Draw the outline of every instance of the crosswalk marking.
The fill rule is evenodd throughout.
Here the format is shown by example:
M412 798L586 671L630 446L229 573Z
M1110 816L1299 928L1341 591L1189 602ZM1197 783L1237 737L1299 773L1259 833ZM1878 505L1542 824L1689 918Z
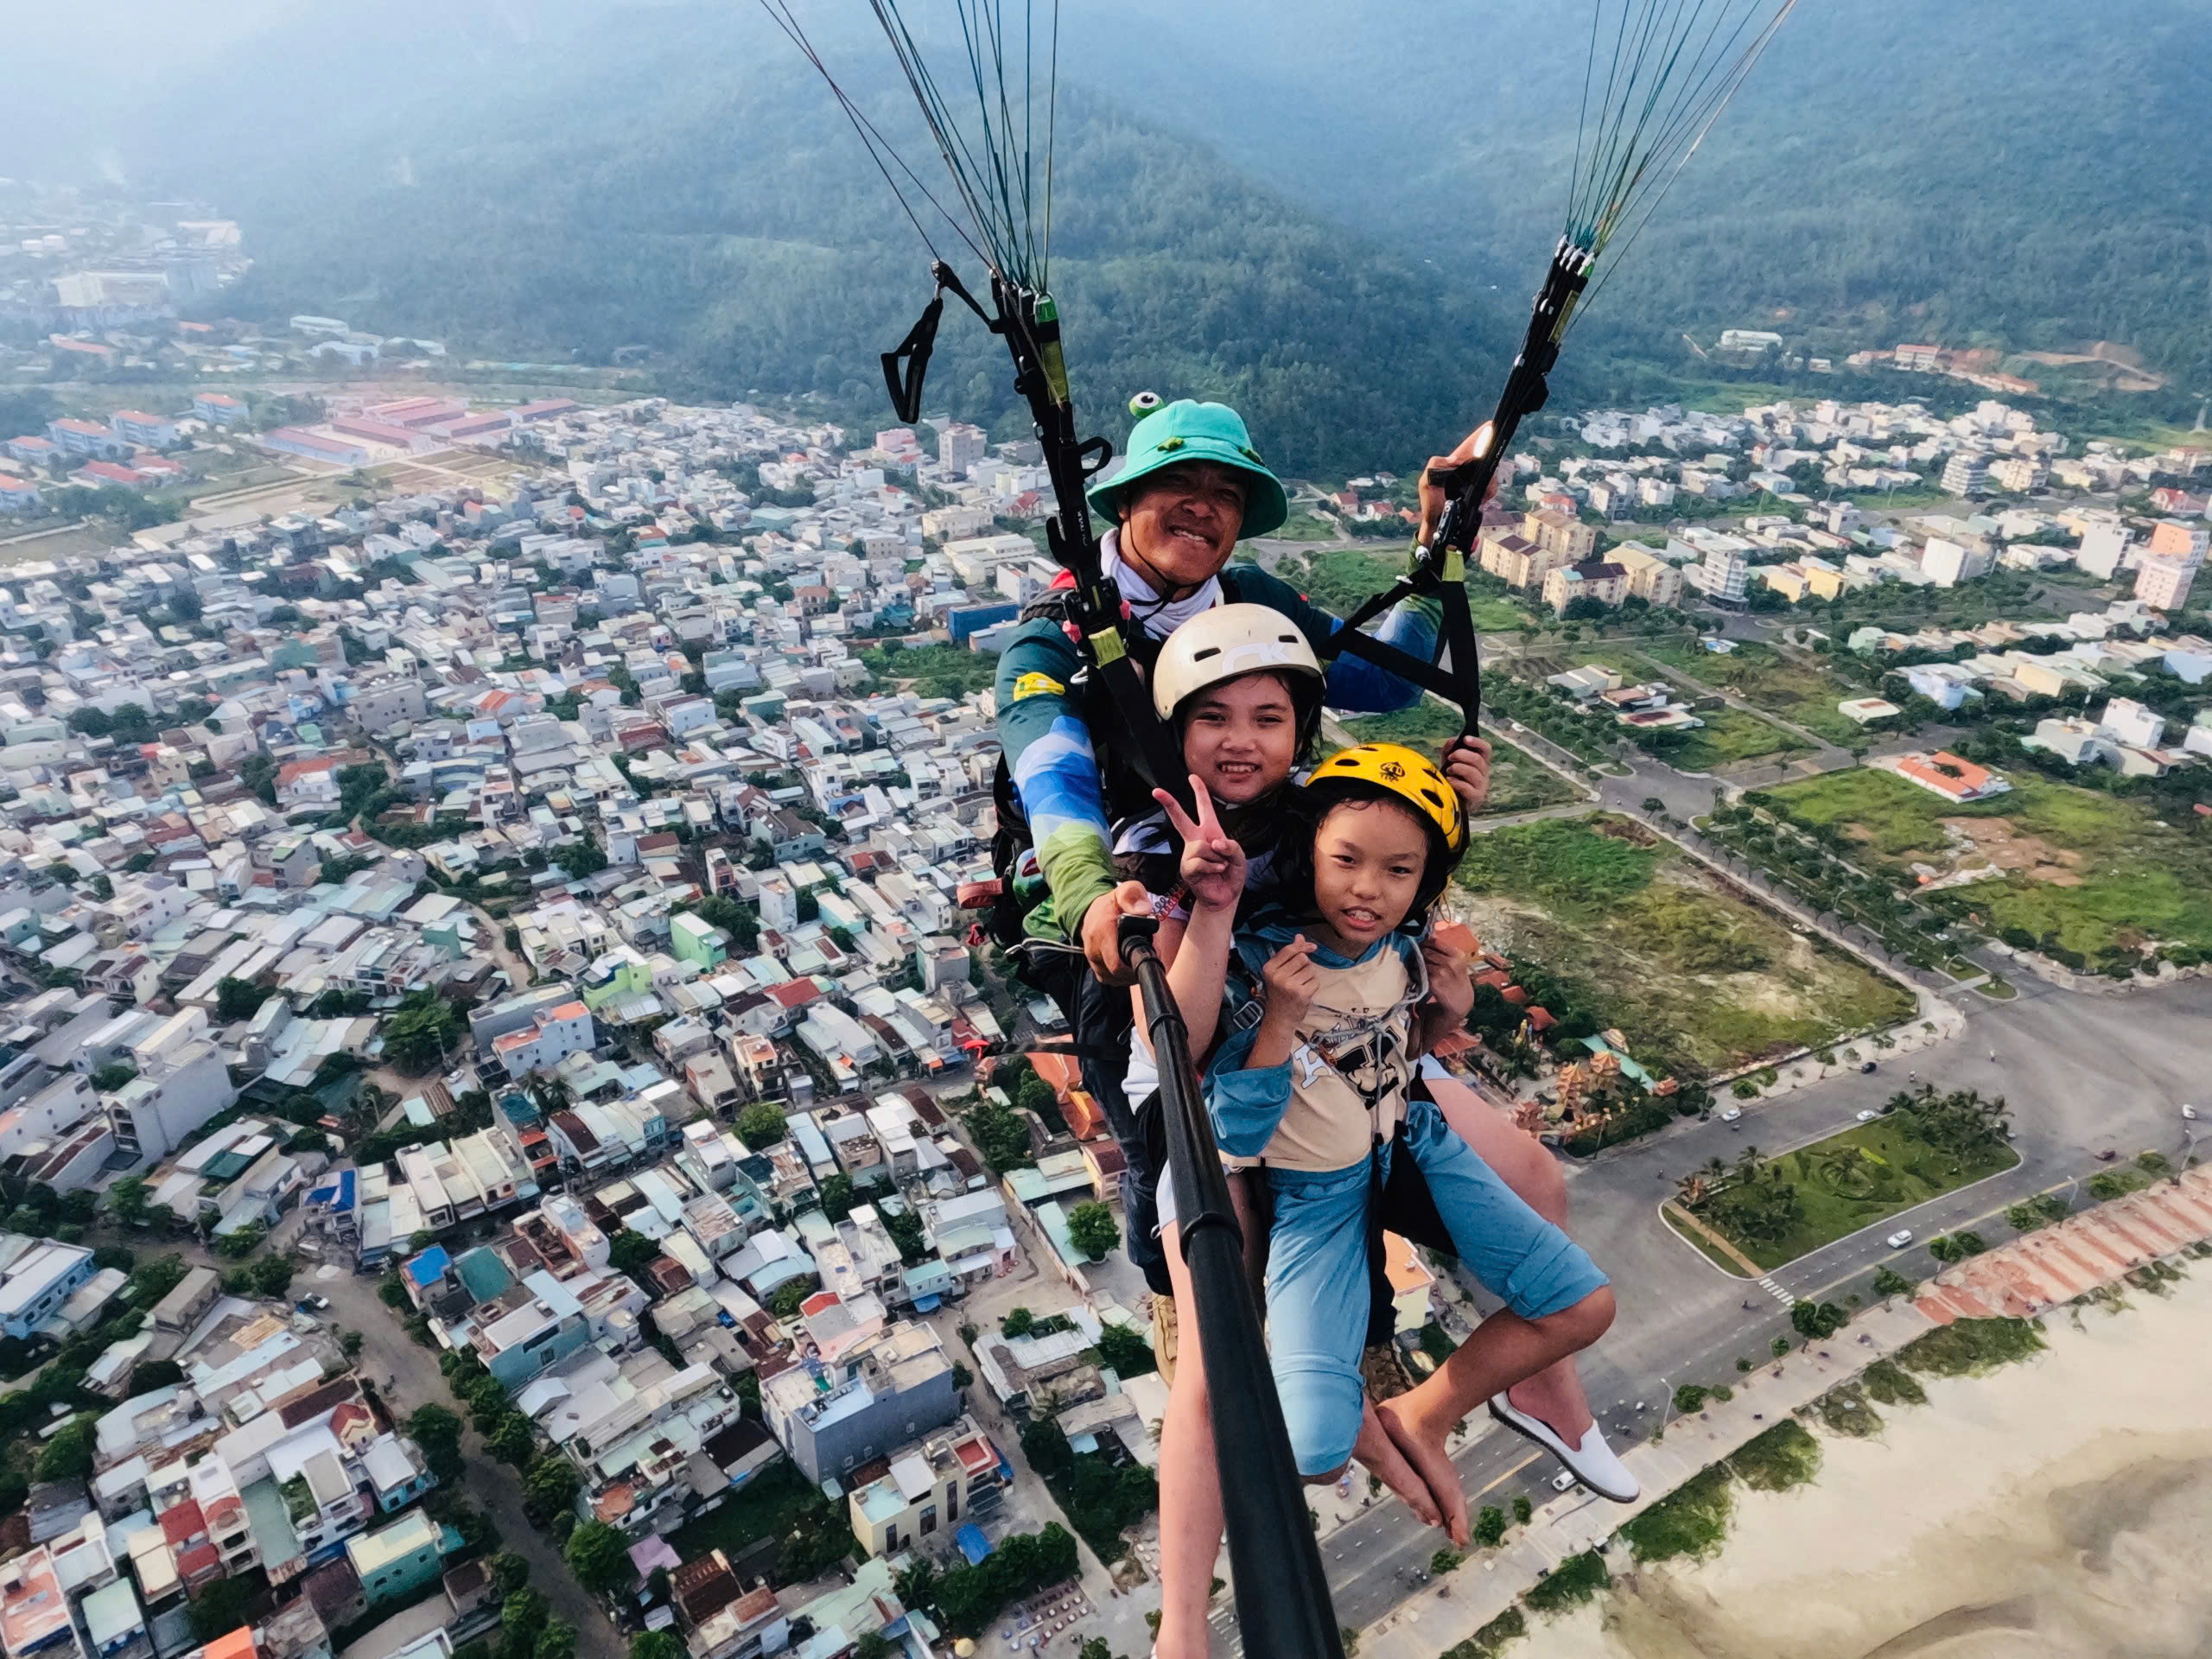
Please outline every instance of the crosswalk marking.
M1769 1276L1762 1276L1757 1281L1760 1287L1772 1295L1785 1307L1794 1306L1797 1299L1780 1286Z

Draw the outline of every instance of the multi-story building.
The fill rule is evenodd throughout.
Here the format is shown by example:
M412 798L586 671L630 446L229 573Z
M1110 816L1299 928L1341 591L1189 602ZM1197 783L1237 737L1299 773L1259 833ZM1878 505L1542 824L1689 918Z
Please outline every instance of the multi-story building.
M0 1332L18 1340L29 1340L45 1323L58 1314L73 1293L92 1278L94 1269L92 1251L81 1246L28 1238L13 1233L0 1236Z
M1920 567L1937 586L1948 588L1986 575L1994 565L1994 554L1986 541L1961 542L1944 537L1930 537L1925 544Z
M1941 475L1941 487L1948 494L1961 497L1986 494L1988 489L1990 457L1980 451L1961 450L1950 457Z
M435 1579L441 1568L440 1527L419 1509L378 1531L352 1537L346 1541L346 1553L359 1580L362 1592L371 1606L403 1598Z
M1608 608L1615 607L1628 595L1629 585L1628 571L1620 564L1594 559L1573 566L1554 569L1546 575L1541 597L1557 615L1580 601L1591 600Z
M763 1382L763 1421L810 1481L844 1477L861 1464L954 1419L957 1408L950 1364L935 1332L926 1325L902 1324L890 1326L842 1353L835 1366L814 1359L787 1369Z
M2145 556L2139 569L2133 596L2153 609L2173 613L2185 605L2200 563L2156 556Z
M249 415L248 406L242 401L227 394L218 392L199 392L194 397L193 410L196 416L219 427L231 427L244 422Z
M175 420L135 410L116 411L110 418L110 425L115 435L134 447L165 450L178 442L178 429Z
M590 1051L597 1041L592 1013L582 1000L562 1002L539 1012L531 1027L509 1031L493 1040L493 1053L512 1077L518 1078L556 1065L569 1054Z
M1680 601L1681 575L1675 565L1656 552L1633 542L1618 544L1607 551L1606 561L1621 568L1627 578L1627 596L1642 599L1655 607L1674 606Z
M48 423L47 429L48 439L66 455L93 459L127 460L136 446L130 441L95 423L65 416Z
M1005 1484L1000 1456L973 1422L963 1417L941 1432L855 1471L848 1484L848 1508L855 1533L867 1554L881 1558L911 1548L925 1551L959 1525L987 1519L1000 1509Z

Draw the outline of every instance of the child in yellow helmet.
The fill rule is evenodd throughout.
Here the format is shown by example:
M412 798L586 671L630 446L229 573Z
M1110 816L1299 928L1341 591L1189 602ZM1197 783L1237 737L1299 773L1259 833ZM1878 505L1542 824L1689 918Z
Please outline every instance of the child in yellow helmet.
M1209 1108L1224 1154L1249 1161L1271 1208L1266 1292L1271 1364L1300 1473L1332 1480L1351 1458L1362 1428L1364 1390L1358 1363L1368 1326L1370 1256L1377 1242L1378 1202L1393 1158L1414 1159L1464 1262L1506 1304L1418 1389L1375 1408L1390 1440L1433 1495L1456 1542L1467 1537L1465 1506L1446 1442L1471 1402L1496 1396L1592 1343L1611 1322L1612 1300L1605 1276L1565 1233L1522 1201L1410 1086L1423 1052L1464 1021L1473 995L1464 959L1420 936L1466 840L1462 804L1439 769L1411 749L1376 743L1331 756L1297 794L1295 830L1282 836L1274 905L1239 920L1244 858L1201 798L1198 817L1166 809L1182 838L1189 916L1171 974L1196 1053L1223 1036L1205 1070ZM1184 1344L1162 1440L1163 1656L1205 1653L1204 1598L1217 1544L1220 1510L1197 1344ZM1169 1257L1179 1300L1188 1306L1189 1280L1171 1233Z

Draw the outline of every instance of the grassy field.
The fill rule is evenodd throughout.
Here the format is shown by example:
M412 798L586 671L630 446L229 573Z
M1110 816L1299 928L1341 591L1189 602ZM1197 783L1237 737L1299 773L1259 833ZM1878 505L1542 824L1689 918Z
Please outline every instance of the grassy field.
M1977 916L1993 932L2016 930L2088 958L2158 939L2212 950L2212 836L2192 818L2160 823L2152 808L2131 799L2018 773L2011 792L1981 803L1955 805L1881 770L1859 769L1781 787L1772 793L1794 816L1809 823L1838 824L1859 845L1861 859L1910 884L1909 865L1918 861L1942 870L1995 861L2007 874L1933 896L1943 908ZM1973 837L1980 850L1955 851L1946 834L1946 820Z
M1484 816L1505 815L1577 799L1580 793L1569 783L1492 730L1485 733L1493 746L1491 787ZM1430 696L1416 707L1396 714L1353 718L1344 722L1346 731L1358 742L1398 742L1434 757L1461 728L1459 712Z
M1663 753L1664 760L1683 771L1707 772L1738 764L1780 759L1793 753L1810 752L1811 747L1802 739L1747 712L1723 707L1697 710L1705 726L1689 734L1686 742ZM1665 669L1682 667L1674 658L1685 651L1716 662L1693 645L1675 644L1645 648L1616 644L1591 649L1562 644L1552 653L1564 667L1598 664L1614 669L1629 683L1656 680L1672 684L1681 701L1701 695L1692 687L1671 678Z
M1690 734L1688 742L1663 755L1668 763L1684 772L1710 772L1732 766L1779 760L1794 753L1809 753L1812 746L1793 734L1742 710L1725 707L1697 711L1706 725Z
M1861 734L1858 725L1838 711L1838 702L1853 692L1822 670L1796 661L1763 644L1740 642L1733 653L1716 656L1694 642L1675 642L1650 647L1644 654L1664 665L1685 672L1713 690L1731 692L1763 710L1777 715L1839 744L1848 745Z
M1725 887L1709 873L1640 825L1611 814L1510 826L1476 838L1459 875L1460 895L1483 941L1521 963L1563 1017L1577 1009L1622 1031L1637 1057L1660 1071L1717 1071L1909 1017L1915 1001L1890 981Z
M1327 543L1336 542L1340 532L1335 522L1308 512L1294 512L1282 526L1271 532L1263 539Z
M1958 1160L1907 1135L1897 1119L1883 1117L1758 1165L1760 1174L1778 1166L1783 1179L1795 1186L1803 1215L1780 1240L1761 1241L1738 1236L1727 1227L1716 1203L1701 1210L1700 1217L1763 1268L1770 1270L1931 1198L2016 1166L2019 1155L2006 1146L1979 1159Z
M1355 546L1332 546L1281 560L1277 573L1322 607L1341 616L1395 581L1406 568L1406 551L1395 543L1384 543L1385 551L1371 552ZM1470 592L1470 609L1475 628L1488 632L1512 631L1534 620L1526 609L1516 602L1491 595Z
M762 1471L744 1491L725 1500L719 1509L689 1523L671 1536L671 1545L685 1560L694 1560L718 1548L732 1554L762 1538L785 1535L802 1516L810 1514L824 1503L821 1494L791 1464L785 1461Z

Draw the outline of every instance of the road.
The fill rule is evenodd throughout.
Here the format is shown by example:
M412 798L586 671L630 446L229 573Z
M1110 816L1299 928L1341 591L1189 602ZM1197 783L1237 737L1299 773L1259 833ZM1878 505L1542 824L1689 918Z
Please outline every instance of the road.
M362 1376L373 1379L391 1410L401 1419L424 1403L441 1403L462 1418L467 1496L497 1525L502 1548L519 1554L531 1565L530 1587L546 1597L553 1613L576 1627L579 1659L621 1659L626 1645L597 1600L583 1589L564 1562L551 1538L535 1526L525 1515L518 1471L491 1456L443 1382L434 1351L419 1346L406 1335L398 1314L383 1304L377 1294L378 1279L344 1272L323 1280L310 1268L295 1280L301 1294L309 1288L331 1299L333 1306L327 1317L333 1324L362 1333L363 1345L356 1363Z
M1842 1076L1748 1108L1740 1128L1691 1120L1568 1170L1574 1233L1613 1279L1620 1309L1615 1327L1584 1360L1587 1390L1616 1446L1629 1444L1656 1429L1677 1385L1733 1382L1738 1358L1758 1359L1776 1337L1789 1337L1789 1300L1872 1299L1871 1278L1885 1264L1923 1279L1934 1267L1921 1244L1939 1232L1972 1225L1995 1243L2010 1236L2000 1217L2005 1206L2097 1171L2097 1152L2184 1151L2178 1104L2212 1098L2202 1058L2212 1052L2212 980L2193 979L2120 997L2080 995L2033 982L2007 1003L1955 993L1970 1015L1966 1036L1913 1058L1922 1080L2006 1096L2023 1162L2014 1170L1891 1217L1767 1275L1775 1288L1724 1274L1658 1221L1657 1207L1680 1177L1716 1155L1731 1160L1749 1144L1771 1154L1841 1129L1909 1082L1903 1067ZM1389 1612L1417 1587L1411 1577L1446 1540L1387 1502L1322 1541L1339 1622L1360 1628ZM1516 1493L1541 1503L1557 1465L1484 1421L1457 1459L1471 1503L1508 1509ZM1883 1241L1900 1226L1916 1232L1913 1248L1892 1253ZM1239 1651L1226 1613L1217 1619L1224 1651Z
M373 1384L393 1414L402 1421L418 1406L435 1402L454 1410L463 1421L463 1449L467 1460L464 1495L498 1527L501 1548L519 1554L531 1566L530 1586L546 1597L553 1613L576 1627L578 1659L623 1659L626 1646L602 1607L576 1581L550 1537L534 1526L524 1511L519 1478L514 1469L490 1456L445 1384L434 1352L408 1338L398 1314L380 1301L377 1278L341 1271L324 1279L316 1263L298 1257L293 1296L321 1294L333 1303L323 1319L334 1329L359 1332L363 1344L354 1364L359 1376ZM118 1237L145 1255L175 1252L192 1263L225 1270L237 1264L216 1258L189 1236L167 1241L157 1252L148 1249L143 1236ZM303 1217L296 1208L278 1224L264 1249L281 1255L291 1249L303 1228Z

